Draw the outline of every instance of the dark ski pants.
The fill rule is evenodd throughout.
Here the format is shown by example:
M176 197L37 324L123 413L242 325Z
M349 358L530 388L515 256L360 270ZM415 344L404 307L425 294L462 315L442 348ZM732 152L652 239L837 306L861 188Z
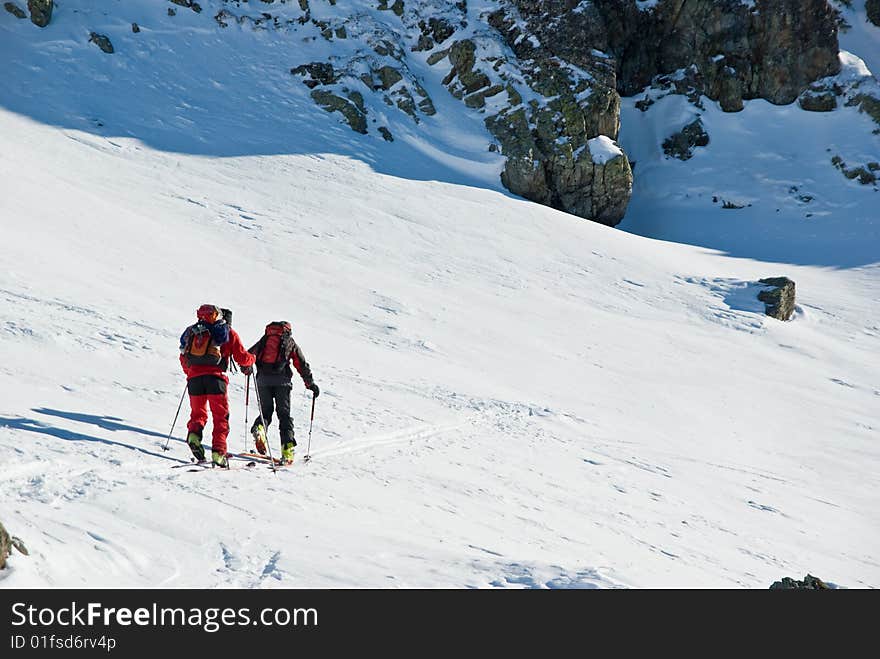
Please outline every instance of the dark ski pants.
M290 412L290 400L292 388L291 384L265 386L258 385L260 402L262 407L260 416L255 422L254 427L262 421L268 432L273 416L273 412L277 411L280 429L281 446L290 443L296 445L294 434L293 422Z
M210 407L213 422L212 441L212 450L225 454L227 449L227 438L229 431L229 412L226 382L221 378L209 375L189 379L187 384L190 401L191 411L190 421L187 425L188 430L201 436L202 432L208 421L208 407Z

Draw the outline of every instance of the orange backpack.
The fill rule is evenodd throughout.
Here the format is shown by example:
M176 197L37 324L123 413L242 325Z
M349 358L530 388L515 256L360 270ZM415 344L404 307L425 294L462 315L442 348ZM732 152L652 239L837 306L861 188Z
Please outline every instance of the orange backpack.
M220 347L215 343L209 326L201 321L187 328L185 335L185 342L181 351L190 365L220 365L222 360Z

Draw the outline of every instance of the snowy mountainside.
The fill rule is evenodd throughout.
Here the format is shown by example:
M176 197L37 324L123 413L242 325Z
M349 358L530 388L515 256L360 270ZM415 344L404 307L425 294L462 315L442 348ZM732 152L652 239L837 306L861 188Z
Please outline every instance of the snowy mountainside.
M857 104L859 99L880 97L880 85L861 59L852 53L841 51L841 73L816 84L842 90L835 109L825 112L807 112L796 103L779 107L759 99L747 101L739 113L723 113L715 103L704 97L695 104L685 96L651 88L639 95L623 99L621 142L635 165L634 197L620 228L637 234L706 246L738 256L830 267L850 267L876 263L880 254L880 225L877 210L880 199L880 125ZM700 121L708 137L708 145L694 148L692 157L684 161L669 156L662 147L667 138L694 121Z
M313 122L336 126L333 149L365 160L384 171L428 178L440 175L453 181L507 188L530 199L608 223L620 222L629 197L633 177L623 152L609 161L593 162L588 141L600 135L617 138L619 100L606 57L597 56L595 70L585 71L556 57L537 57L529 40L520 39L517 20L504 18L505 34L489 23L504 1L476 0L467 3L436 0L412 0L404 11L394 11L401 3L349 2L249 3L226 0L204 0L198 12L170 4L144 1L98 5L73 0L57 10L50 24L35 35L32 25L8 17L10 57L18 64L60 82L36 110L47 120L107 134L133 134L164 148L223 154L290 152L304 147ZM13 109L32 106L34 89L12 87L7 103ZM247 129L256 114L276 128L264 142ZM65 105L69 97L83 94L89 97L84 115L70 115ZM180 86L177 73L184 60L195 74ZM114 52L105 54L93 41L108 38ZM183 125L189 129L181 141L173 133ZM119 110L130 103L134 113Z
M880 27L871 23L867 16L866 2L859 2L835 0L834 4L840 13L842 21L839 37L841 48L850 52L858 54L865 62L868 68L875 73L880 71Z
M749 100L741 114L721 114L707 100L702 115L712 141L685 162L662 157L661 141L693 118L693 106L665 96L643 113L625 100L621 142L635 153L636 196L619 231L515 198L499 186L500 158L486 150L486 127L439 105L459 102L425 75L438 114L416 125L406 113L386 111L395 142L356 133L314 103L307 87L284 68L262 64L290 57L282 32L206 25L205 17L178 6L173 27L158 22L166 3L107 3L124 14L69 0L44 31L3 16L0 41L8 82L0 99L0 521L29 546L30 557L13 555L0 587L731 587L764 588L783 576L815 575L844 588L880 585L878 503L880 264L873 188L847 179L830 164L829 143L851 164L874 153L870 120L851 106L821 114ZM183 389L176 340L203 301L233 308L235 326L249 346L270 320L289 319L320 384L309 465L304 464L309 398L295 387L293 405L300 457L292 470L274 475L267 469L197 472L169 468L188 457L179 420L168 453L161 451ZM798 282L799 310L787 324L767 318L756 298L758 278L785 274ZM232 451L245 445L244 379L234 374L230 390ZM108 56L82 36L92 30L109 34L118 49ZM805 183L816 201L799 202L787 188ZM665 242L627 232L645 231L703 246ZM753 205L722 210L711 195ZM133 41L155 29L163 38ZM807 202L822 212L805 219ZM657 214L673 223L650 227Z
M290 68L325 58L352 60L369 56L362 51L374 40L373 34L393 38L392 21L399 32L401 20L389 11L353 12L364 37L328 41L320 36L320 27L310 22L300 25L296 19L303 14L294 2L265 6L284 20L277 26L262 19L259 4L206 0L200 13L168 3L141 0L123 3L69 2L55 10L52 23L41 31L27 22L4 18L4 52L13 70L53 80L51 87L38 89L22 80L10 85L4 97L5 106L50 123L109 136L135 136L154 148L214 156L267 155L332 147L343 155L352 155L390 173L420 176L411 163L428 162L423 177L443 172L453 179L499 186L500 156L488 152L488 136L479 117L468 119L467 112L439 113L433 121L419 125L401 110L365 93L365 104L378 103L371 111L371 133L364 139L350 129L339 114L329 115L310 99L310 90ZM105 54L87 40L90 31L107 35L114 45L114 54ZM329 21L335 8L326 3L316 3L312 14L318 23ZM397 140L388 146L374 128L383 119ZM249 20L224 19L228 26L221 28L213 15L224 10ZM444 91L432 94L438 104L462 105ZM436 89L441 73L419 78L426 88ZM309 127L321 123L335 139L327 142L327 132L315 137ZM395 154L403 150L409 165L402 169ZM248 130L256 118L263 130ZM70 112L70 99L77 99L76 112ZM466 159L466 172L457 164ZM383 58L374 51L370 58ZM168 17L168 7L177 13Z

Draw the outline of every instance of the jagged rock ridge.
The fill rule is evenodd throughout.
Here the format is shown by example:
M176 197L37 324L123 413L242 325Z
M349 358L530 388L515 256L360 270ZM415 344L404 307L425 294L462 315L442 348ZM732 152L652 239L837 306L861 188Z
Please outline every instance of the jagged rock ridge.
M837 107L836 95L810 85L839 71L836 13L826 0L470 0L260 0L167 0L169 20L183 7L222 29L279 30L291 38L290 60L272 64L286 67L318 106L345 122L355 132L393 143L395 122L405 121L416 127L438 114L437 89L461 101L459 112L477 114L487 126L487 148L504 156L501 181L512 193L612 227L623 218L633 190L632 164L616 142L620 128L620 94L631 95L653 83L687 95L698 105L703 95L718 101L723 109L736 112L748 98L764 98L774 103L791 103L797 98L804 109L827 111ZM54 6L51 0L28 0L32 21L48 23ZM671 152L682 158L709 139L704 134L684 136ZM92 32L90 39L108 54L114 51L107 36ZM873 98L862 94L857 101L865 112L876 113ZM5 8L19 15L13 2Z

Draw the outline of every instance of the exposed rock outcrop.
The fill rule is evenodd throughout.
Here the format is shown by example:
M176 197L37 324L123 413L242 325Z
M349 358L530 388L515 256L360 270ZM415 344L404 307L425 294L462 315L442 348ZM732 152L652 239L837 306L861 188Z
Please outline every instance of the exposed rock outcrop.
M839 72L836 15L827 0L662 0L650 3L627 0L500 0L478 10L453 0L377 0L375 12L314 16L309 0L298 0L300 16L281 19L265 10L255 15L253 3L231 2L214 17L221 27L233 21L259 29L303 27L305 41L346 39L350 45L332 51L324 62L293 62L291 72L313 91L312 97L322 108L340 115L355 131L364 133L388 111L381 104L400 110L417 124L437 111L412 57L442 70L444 87L463 104L463 110L481 114L494 140L489 149L505 157L501 181L512 193L611 226L622 220L633 188L632 164L616 143L620 124L620 94L631 94L652 84L641 110L666 94L683 94L700 109L704 95L717 101L726 112L742 111L744 99L764 98L776 104L799 100L803 108L820 112L836 108L838 93L808 88L813 82ZM667 154L686 160L695 148L708 143L708 136L698 120L667 141ZM591 143L603 137L614 147L596 159ZM389 135L375 127L371 131L387 141ZM191 0L175 0L186 7Z
M11 539L8 533L0 522L0 569L4 569L6 566L6 562L11 550Z
M309 3L299 3L304 12L299 24L311 23L324 39L333 40L343 28L348 40L359 40L369 47L353 56L329 56L328 61L298 64L290 69L312 92L312 98L325 110L339 113L356 132L367 133L369 108L376 98L408 115L416 124L438 111L406 53L423 51L428 65L444 69L443 85L463 107L484 115L484 122L495 139L494 150L507 158L501 180L508 189L531 200L610 225L618 223L624 215L632 190L632 170L624 153L615 143L619 128L620 98L615 88L614 71L609 60L597 52L590 70L572 66L543 48L531 35L520 31L523 22L510 2L498 2L499 9L490 15L478 15L489 24L475 31L467 26L478 14L469 12L466 2L412 0L399 6L402 30L361 15L341 23L338 17L320 22L311 17ZM246 19L227 10L216 18L221 25ZM596 158L590 140L604 136L612 147L600 149ZM386 125L385 130L375 129L384 140L394 139ZM363 97L360 106L351 95L354 90ZM393 10L396 2L377 7ZM387 110L376 107L376 119ZM455 38L463 30L468 36Z
M833 156L831 161L835 168L839 169L847 179L856 179L863 185L871 185L877 182L877 173L880 172L880 165L876 162L870 162L865 165L859 165L852 167L847 166L847 163L839 156Z
M599 53L594 53L579 67L572 66L545 47L540 40L522 30L520 16L500 10L489 16L489 22L502 36L514 54L530 95L538 97L523 104L522 95L503 78L495 81L479 68L469 51L456 54L454 45L450 53L454 76L446 81L454 95L471 94L463 100L473 107L481 107L485 98L506 91L506 102L497 113L487 117L486 124L501 146L501 152L507 159L501 181L510 191L526 198L612 227L622 219L631 196L633 180L631 167L625 154L615 143L620 125L620 98L614 87L614 72L609 61ZM480 101L467 102L479 93Z
M667 138L662 145L664 152L667 156L676 158L682 160L689 160L693 155L693 149L696 147L703 147L709 144L710 139L704 128L701 120L697 118L678 132Z
M358 92L350 93L348 99L336 95L328 91L315 89L310 94L318 105L328 112L339 112L354 131L363 134L367 133L366 111L362 97Z
M22 19L27 18L27 13L23 10L16 4L13 2L5 2L4 5L5 10L10 13L17 18Z
M24 544L19 538L10 535L0 522L0 570L5 569L8 558L13 548L24 555L30 555Z
M880 28L880 0L866 0L865 4L866 12L868 20L876 26Z
M737 0L661 0L650 9L640 9L635 0L594 0L588 3L567 2L563 0L515 0L533 33L557 55L579 66L588 65L593 48L609 54L615 58L618 90L625 95L632 95L650 84L655 76L669 73L695 65L703 81L702 93L720 102L725 110L734 111L740 108L742 99L763 98L775 104L791 104L812 81L839 72L837 26L833 9L826 0L756 0L748 3Z
M759 282L771 288L760 291L757 298L765 304L765 311L767 315L782 321L788 321L795 311L795 282L786 277L760 279Z
M199 3L195 2L191 0L171 0L169 1L175 4L190 9L197 13L201 13L202 9Z
M215 24L257 30L283 30L301 44L319 43L323 48L292 49L291 73L302 81L314 102L359 133L387 141L407 133L394 124L401 119L418 124L437 113L424 63L439 70L446 91L461 102L461 112L479 116L491 134L491 150L505 158L500 181L514 194L612 227L623 218L633 189L632 164L618 144L621 96L654 85L641 109L668 93L683 94L699 108L704 96L716 100L725 111L741 111L744 99L764 98L778 104L798 100L805 109L820 111L836 108L839 93L807 88L815 81L839 71L836 15L826 0L659 0L650 3L633 0L501 0L481 4L450 0L382 0L347 10L344 3L328 0L335 10L325 11L309 0L291 2L230 0L216 4ZM710 139L698 120L663 144L668 154L685 160ZM194 0L168 0L168 14L180 8L202 11ZM93 35L91 40L108 53L113 49L105 35ZM30 0L29 5L51 5L51 0ZM872 110L871 100L859 106Z
M801 108L808 111L817 112L830 112L837 108L837 96L833 91L823 90L821 91L807 90L798 99L798 103Z
M329 85L336 81L333 64L321 62L314 62L309 64L299 66L291 69L291 75L309 76L303 80L304 84L311 88L321 85Z
M830 586L820 579L809 574L807 574L802 582L789 577L785 577L781 580L773 583L769 589L830 589Z
M45 27L50 23L54 7L54 0L28 0L28 8L31 20L34 24L40 27Z
M868 114L879 127L880 127L880 95L874 96L866 93L853 95L846 105L854 105L858 107L861 112ZM874 131L874 134L880 134L880 128Z
M111 54L115 51L110 40L107 36L93 32L90 32L89 43L95 43L103 52Z

